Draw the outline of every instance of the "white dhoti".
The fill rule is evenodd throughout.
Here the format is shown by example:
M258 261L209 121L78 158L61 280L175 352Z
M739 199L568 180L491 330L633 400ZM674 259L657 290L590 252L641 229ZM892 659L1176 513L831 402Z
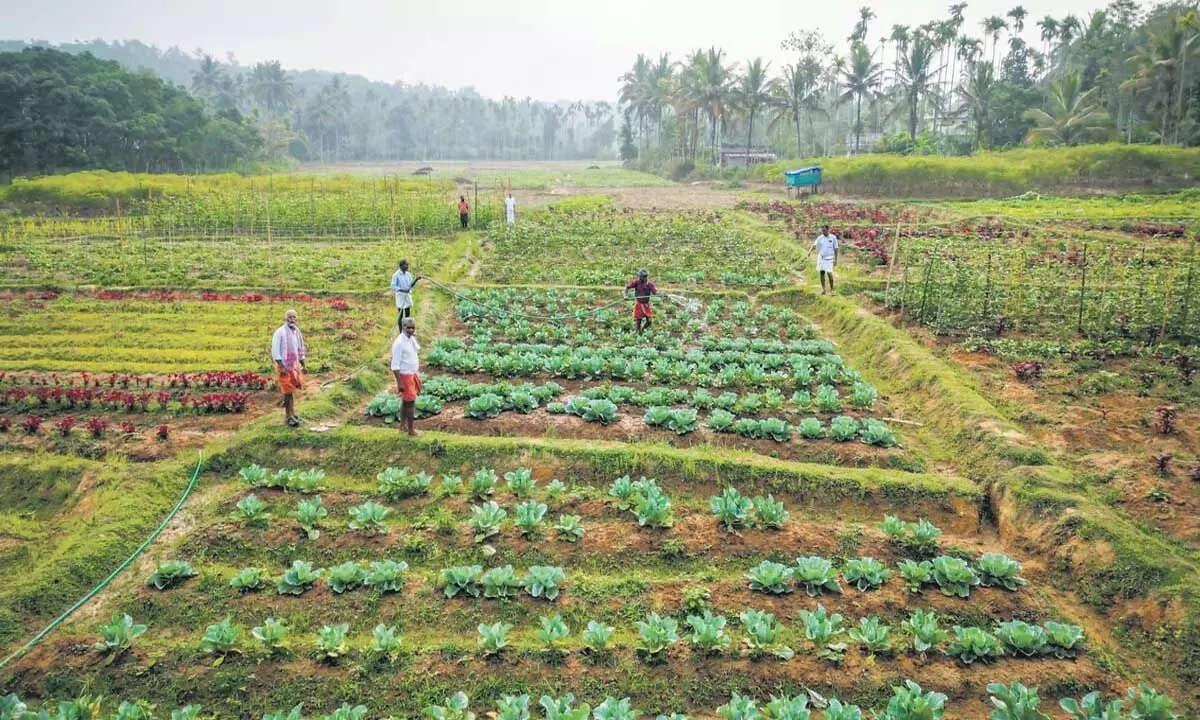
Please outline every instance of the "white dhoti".
M818 258L817 265L819 271L832 273L834 269L834 259L830 258Z

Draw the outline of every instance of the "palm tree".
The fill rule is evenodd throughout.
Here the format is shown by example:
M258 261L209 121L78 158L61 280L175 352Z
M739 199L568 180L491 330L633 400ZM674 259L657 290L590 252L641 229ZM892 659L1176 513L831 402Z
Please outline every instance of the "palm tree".
M872 93L881 80L881 64L873 62L873 57L866 44L860 41L852 45L848 65L841 73L845 90L838 102L845 102L853 98L856 102L855 137L855 153L859 151L862 130L861 115L861 104L863 96Z
M1186 116L1184 112L1183 97L1188 56L1196 53L1199 35L1195 29L1200 25L1193 11L1179 17L1169 30L1150 34L1148 41L1127 61L1134 69L1134 75L1121 87L1141 94L1150 93L1157 95L1155 104L1161 107L1160 132L1160 143L1178 142L1179 128ZM1174 114L1174 131L1170 134L1167 129Z
M198 95L211 101L219 93L226 78L223 66L209 54L202 54L199 66L192 78L192 90Z
M976 126L976 147L986 148L991 146L991 133L990 110L996 83L994 68L990 63L974 61L969 66L966 82L960 87L959 91L965 100L966 108Z
M649 111L654 119L656 127L656 138L661 144L662 122L663 112L669 101L669 97L672 91L673 76L676 65L670 59L669 53L661 53L657 62L652 66L647 89L647 102Z
M911 140L916 141L919 116L920 102L925 95L937 71L933 66L936 49L933 41L924 33L919 33L913 35L906 54L902 58L897 78L898 85L904 98L904 104L908 112L908 128Z
M991 16L984 19L981 23L985 33L991 36L992 40L992 64L996 65L996 51L998 47L998 42L1000 34L1008 25L1003 18L999 16Z
M739 103L744 111L748 113L747 148L747 171L749 171L750 159L749 153L752 145L754 122L757 111L771 101L770 84L768 77L769 63L764 64L762 57L747 61L745 72L741 76L737 94Z
M1043 53L1049 55L1051 48L1050 43L1058 36L1059 26L1059 21L1050 15L1046 15L1037 23L1041 30L1041 38L1043 42Z
M779 123L784 122L794 125L796 134L797 156L803 156L801 125L802 117L807 116L811 135L812 129L812 116L822 111L820 86L819 82L820 66L811 58L798 60L794 66L784 66L783 77L775 80L772 84L772 104L775 109L768 130L773 130Z
M869 6L861 6L858 10L859 18L856 22L853 30L848 39L851 43L858 42L865 42L868 30L868 23L877 16Z
M1022 32L1025 26L1025 19L1028 15L1028 11L1019 4L1007 12L1006 16L1011 19L1011 29L1014 34L1018 34Z
M909 27L905 25L894 24L889 37L894 44L893 72L894 74L899 62L900 56L906 51L909 40Z
M619 78L621 85L618 98L619 106L637 118L639 136L644 150L647 142L646 123L650 114L650 94L648 90L651 81L652 69L649 59L643 54L639 52L631 70L625 73Z
M1030 141L1072 146L1095 139L1107 129L1108 115L1103 111L1098 96L1099 86L1081 92L1082 83L1079 73L1073 71L1048 87L1049 111L1039 108L1031 108L1025 111L1023 118L1035 124L1028 137Z
M733 67L723 64L724 50L711 47L702 57L702 63L699 68L700 74L696 90L699 106L706 110L709 118L710 150L711 163L715 164L717 160L717 125L728 121L731 110Z
M256 63L252 70L250 85L250 93L260 105L265 108L270 118L274 118L288 108L294 96L294 89L289 79L283 70L278 60Z

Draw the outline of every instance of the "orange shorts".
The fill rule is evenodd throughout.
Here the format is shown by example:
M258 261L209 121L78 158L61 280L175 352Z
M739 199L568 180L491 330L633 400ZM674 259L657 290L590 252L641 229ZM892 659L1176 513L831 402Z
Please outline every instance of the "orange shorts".
M647 319L652 319L652 312L651 305L648 303L635 302L633 310L633 316L635 320L644 318Z
M399 378L401 390L401 399L406 402L414 402L419 394L422 386L419 376L416 374L400 374Z
M299 368L296 368L291 371L277 371L277 380L279 384L281 392L285 397L293 394L302 388L302 375Z

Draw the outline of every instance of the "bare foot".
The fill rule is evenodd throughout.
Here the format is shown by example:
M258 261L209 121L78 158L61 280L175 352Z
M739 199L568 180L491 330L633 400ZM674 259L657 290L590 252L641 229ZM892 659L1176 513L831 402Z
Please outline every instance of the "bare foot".
M415 437L419 434L417 432L413 430L409 430L408 432L407 430L407 435L411 437Z

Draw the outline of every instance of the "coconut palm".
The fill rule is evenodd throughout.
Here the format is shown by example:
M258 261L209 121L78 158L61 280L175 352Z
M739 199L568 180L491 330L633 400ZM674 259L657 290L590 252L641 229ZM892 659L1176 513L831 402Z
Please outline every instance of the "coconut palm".
M1127 62L1134 68L1134 75L1122 85L1122 89L1131 89L1138 94L1150 94L1161 108L1159 139L1161 143L1178 142L1179 128L1186 116L1184 112L1183 97L1188 58L1200 49L1200 34L1196 31L1200 25L1193 11L1179 18L1169 30L1150 34L1148 39ZM1168 132L1173 117L1174 131Z
M701 58L702 62L697 69L699 74L695 90L700 107L707 113L709 121L709 140L711 161L715 164L717 159L717 126L728 122L732 109L733 93L733 66L724 64L724 50L711 47Z
M914 34L898 69L897 82L904 100L904 105L908 115L908 128L911 138L916 141L919 117L920 103L925 96L937 72L933 65L936 48L933 41L923 32Z
M959 89L964 101L965 108L975 126L977 147L988 148L991 143L991 128L990 111L996 84L994 68L990 63L975 61L968 66L967 79Z
M618 98L619 106L637 118L639 135L644 150L647 139L646 127L651 111L651 96L650 87L653 82L651 62L644 54L639 53L631 70L623 74L620 78L621 85Z
M269 118L274 118L288 109L295 94L291 81L283 70L278 60L256 63L252 70L250 84L250 93L259 105L266 110Z
M1099 138L1107 129L1109 116L1102 109L1097 86L1082 92L1082 83L1079 73L1071 72L1050 85L1048 89L1049 109L1031 108L1025 111L1023 117L1036 125L1029 133L1029 141L1071 146Z
M761 57L747 61L745 72L741 76L737 91L737 99L742 109L747 113L748 118L747 141L746 146L748 154L752 144L754 123L757 112L771 101L770 86L768 75L769 63L764 63ZM747 155L747 172L749 169L749 155Z
M855 121L855 152L859 151L862 132L861 105L863 96L873 94L881 79L881 65L875 62L869 48L862 42L855 42L852 46L847 67L841 71L841 76L845 90L838 102L845 102L853 98L856 102Z
M813 115L823 113L819 78L821 69L813 58L799 60L793 65L784 67L783 76L773 81L771 89L773 113L768 127L769 131L775 129L778 124L785 122L794 126L796 134L797 156L803 156L801 125L802 119L807 117L811 136L813 123Z

